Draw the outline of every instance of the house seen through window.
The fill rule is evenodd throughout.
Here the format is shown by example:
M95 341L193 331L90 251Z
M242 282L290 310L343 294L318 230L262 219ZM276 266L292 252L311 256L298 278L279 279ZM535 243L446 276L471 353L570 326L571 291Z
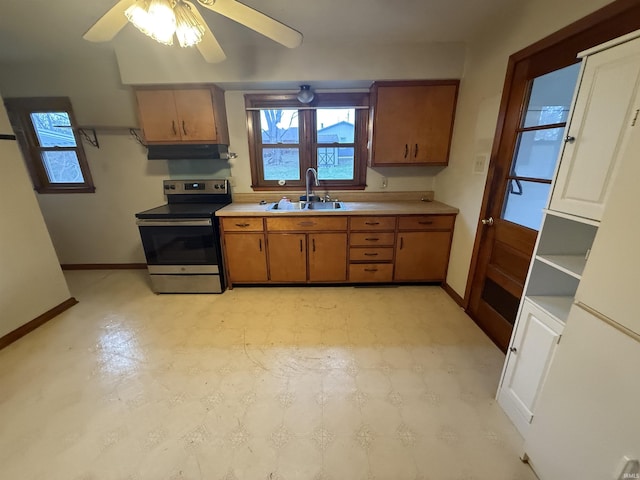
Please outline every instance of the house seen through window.
M323 102L321 96L315 108L300 108L289 100L265 101L265 95L247 95L249 130L255 132L250 138L250 148L254 188L298 188L304 185L304 173L308 167L316 167L321 185L327 188L364 188L366 167L366 133L367 111L362 95L355 97L347 94L343 97L335 94ZM277 108L272 104L280 102L282 106ZM265 102L265 108L258 107Z

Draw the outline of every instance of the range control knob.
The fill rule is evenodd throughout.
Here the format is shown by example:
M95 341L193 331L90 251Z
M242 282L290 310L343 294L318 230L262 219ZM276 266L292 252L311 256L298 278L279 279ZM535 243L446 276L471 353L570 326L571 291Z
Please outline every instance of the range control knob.
M215 184L214 187L214 189L219 189L220 187L220 185L219 184Z

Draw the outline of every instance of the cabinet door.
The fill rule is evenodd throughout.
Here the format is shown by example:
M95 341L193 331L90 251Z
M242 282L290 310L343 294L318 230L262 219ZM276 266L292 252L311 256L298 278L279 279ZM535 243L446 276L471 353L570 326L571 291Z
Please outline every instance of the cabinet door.
M263 233L231 233L224 235L224 245L227 271L230 282L267 282L267 275L266 247Z
M396 245L396 254L394 280L399 281L441 281L445 279L448 263L451 239L451 232L399 232Z
M604 206L611 190L611 181L617 170L619 153L623 150L637 110L640 106L638 95L640 72L640 38L586 57L581 83L575 100L567 138L572 140L565 143L550 204L551 209L597 220L601 219Z
M536 402L541 390L563 328L562 324L547 314L530 301L525 300L519 317L507 360L507 364L498 397L499 402L507 414L519 430L521 434L525 434L533 417Z
M374 115L372 129L372 145L370 162L371 166L398 165L422 165L426 164L443 165L447 164L457 96L458 81L444 81L440 82L402 83L395 85L384 84L374 85Z
M177 114L181 139L183 142L196 141L210 141L215 142L217 139L213 105L211 95L211 91L207 89L187 89L174 91Z
M269 264L270 280L274 282L305 282L307 278L306 265L306 234L282 233L274 234L268 233L269 257Z
M437 165L444 165L448 164L449 151L452 133L457 94L457 85L422 86L417 96L416 107L415 131L410 150L412 156L411 161L417 163Z
M389 164L399 164L412 162L409 148L414 136L414 127L419 118L419 112L414 108L415 104L414 92L416 87L388 86L380 86L377 90L375 109L373 146L372 150L373 158L372 164L376 165Z
M180 134L178 118L172 90L137 90L136 95L140 120L143 131L144 137L147 142L172 142L179 141L181 137Z
M347 237L346 233L315 233L309 235L309 280L321 282L339 282L346 281L347 275Z

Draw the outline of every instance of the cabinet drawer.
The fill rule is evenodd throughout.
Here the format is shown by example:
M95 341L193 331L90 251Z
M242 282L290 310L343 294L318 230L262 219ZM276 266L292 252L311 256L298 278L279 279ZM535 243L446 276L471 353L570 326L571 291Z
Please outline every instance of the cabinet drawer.
M353 262L365 261L370 262L388 262L393 260L393 248L350 248L350 261Z
M396 216L380 217L365 217L355 216L350 218L350 230L367 231L395 230Z
M350 246L394 246L395 234L393 233L384 233L373 232L369 233L350 233Z
M349 267L349 280L353 282L391 282L393 273L393 264L351 264Z
M236 231L263 231L263 217L223 217L221 220L223 228L225 232Z
M455 218L453 215L422 215L418 216L399 216L399 230L430 230L453 229Z
M317 217L297 216L298 217L279 218L267 217L267 229L270 231L346 231L347 227L347 217L327 217L321 218Z

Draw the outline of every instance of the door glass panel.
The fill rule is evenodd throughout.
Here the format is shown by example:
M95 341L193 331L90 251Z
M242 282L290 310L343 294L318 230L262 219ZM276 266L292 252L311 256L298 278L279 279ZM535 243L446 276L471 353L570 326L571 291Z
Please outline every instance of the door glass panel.
M575 64L543 75L534 79L527 109L522 127L528 127L566 122L580 67L580 63Z
M293 109L266 109L260 111L261 137L263 144L299 144L298 111Z
M523 132L519 134L518 144L512 172L513 176L545 179L550 180L553 178L555 167L562 143L564 127L556 128Z
M262 148L264 180L300 180L300 169L299 150L296 148Z
M542 218L542 210L546 205L551 185L548 183L542 183L513 179L509 180L502 218L508 221L519 224L532 229L538 230L541 224Z

